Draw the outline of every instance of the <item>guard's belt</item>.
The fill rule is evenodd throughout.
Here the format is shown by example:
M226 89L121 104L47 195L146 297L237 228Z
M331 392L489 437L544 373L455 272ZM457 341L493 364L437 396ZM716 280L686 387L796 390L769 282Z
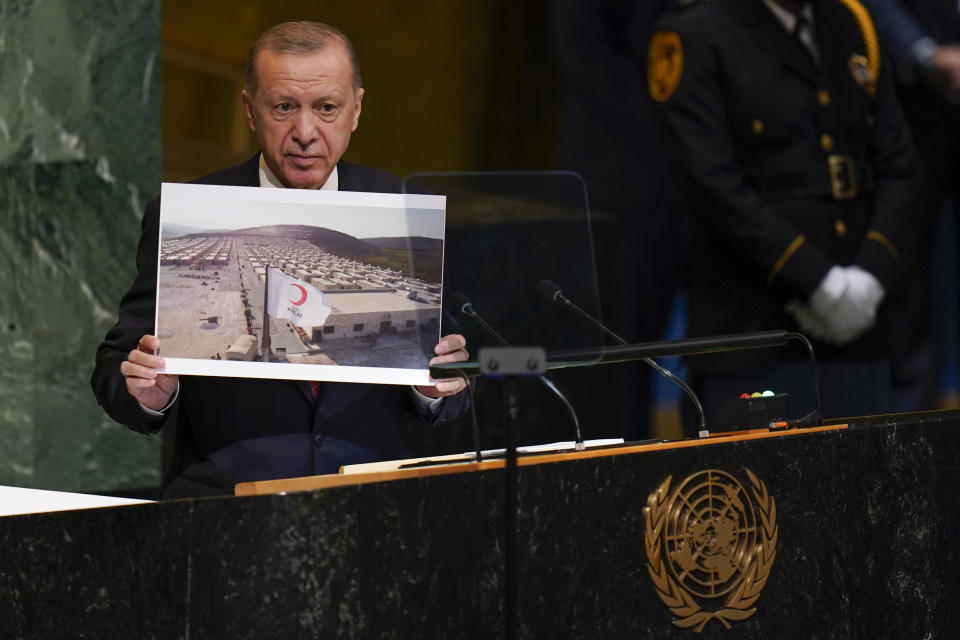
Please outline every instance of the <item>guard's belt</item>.
M748 172L749 180L767 197L812 197L825 196L840 200L848 200L873 192L874 185L873 172L862 162L855 161L850 155L832 154L821 166L804 171L795 171L789 172L756 170Z

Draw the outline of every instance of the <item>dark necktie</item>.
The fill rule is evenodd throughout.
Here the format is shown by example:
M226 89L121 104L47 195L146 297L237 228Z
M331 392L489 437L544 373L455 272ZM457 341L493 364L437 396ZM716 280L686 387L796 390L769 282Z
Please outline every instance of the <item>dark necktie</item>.
M811 27L810 23L804 14L801 13L796 16L797 18L793 33L798 42L810 56L816 66L819 66L819 55L812 37Z
M321 386L321 383L317 381L310 381L309 384L314 398L317 398L319 394Z

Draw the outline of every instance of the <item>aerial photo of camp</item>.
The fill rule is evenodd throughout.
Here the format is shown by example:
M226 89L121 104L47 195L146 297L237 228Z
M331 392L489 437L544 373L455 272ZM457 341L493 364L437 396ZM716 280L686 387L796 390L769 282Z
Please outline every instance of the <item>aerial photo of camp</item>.
M439 334L443 244L441 216L439 238L416 236L370 237L360 238L323 226L280 224L232 229L204 229L166 222L162 225L158 277L158 333L164 357L376 367L425 368Z

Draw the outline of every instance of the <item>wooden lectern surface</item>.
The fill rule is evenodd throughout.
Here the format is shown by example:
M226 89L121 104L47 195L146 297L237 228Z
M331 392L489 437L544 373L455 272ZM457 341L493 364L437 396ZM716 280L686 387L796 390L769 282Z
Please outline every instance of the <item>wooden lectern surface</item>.
M249 496L304 491L405 479L500 469L505 467L506 461L502 458L479 462L443 462L444 456L432 458L394 461L391 469L356 473L344 473L239 483L235 487L235 496ZM733 432L702 439L693 439L659 443L617 446L566 452L525 455L517 458L517 466L524 466L675 449L790 436L847 429L845 424L780 431L759 430ZM439 464L429 465L428 460L437 460Z

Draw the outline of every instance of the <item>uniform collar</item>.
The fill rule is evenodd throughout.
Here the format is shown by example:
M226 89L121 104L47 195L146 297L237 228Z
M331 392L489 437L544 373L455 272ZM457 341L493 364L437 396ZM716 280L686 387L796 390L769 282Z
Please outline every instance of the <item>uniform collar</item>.
M778 61L788 69L815 85L818 83L818 71L813 59L800 41L785 32L786 26L763 0L714 0L721 3L732 19L746 27L757 46L766 52L772 60ZM815 5L811 11L816 17L822 8L820 2L807 2L808 7ZM812 32L819 33L815 25Z
M799 16L785 9L773 0L762 0L767 7L782 24L789 33L794 33ZM813 15L813 7L808 1L801 6L800 13L810 25L814 24Z

